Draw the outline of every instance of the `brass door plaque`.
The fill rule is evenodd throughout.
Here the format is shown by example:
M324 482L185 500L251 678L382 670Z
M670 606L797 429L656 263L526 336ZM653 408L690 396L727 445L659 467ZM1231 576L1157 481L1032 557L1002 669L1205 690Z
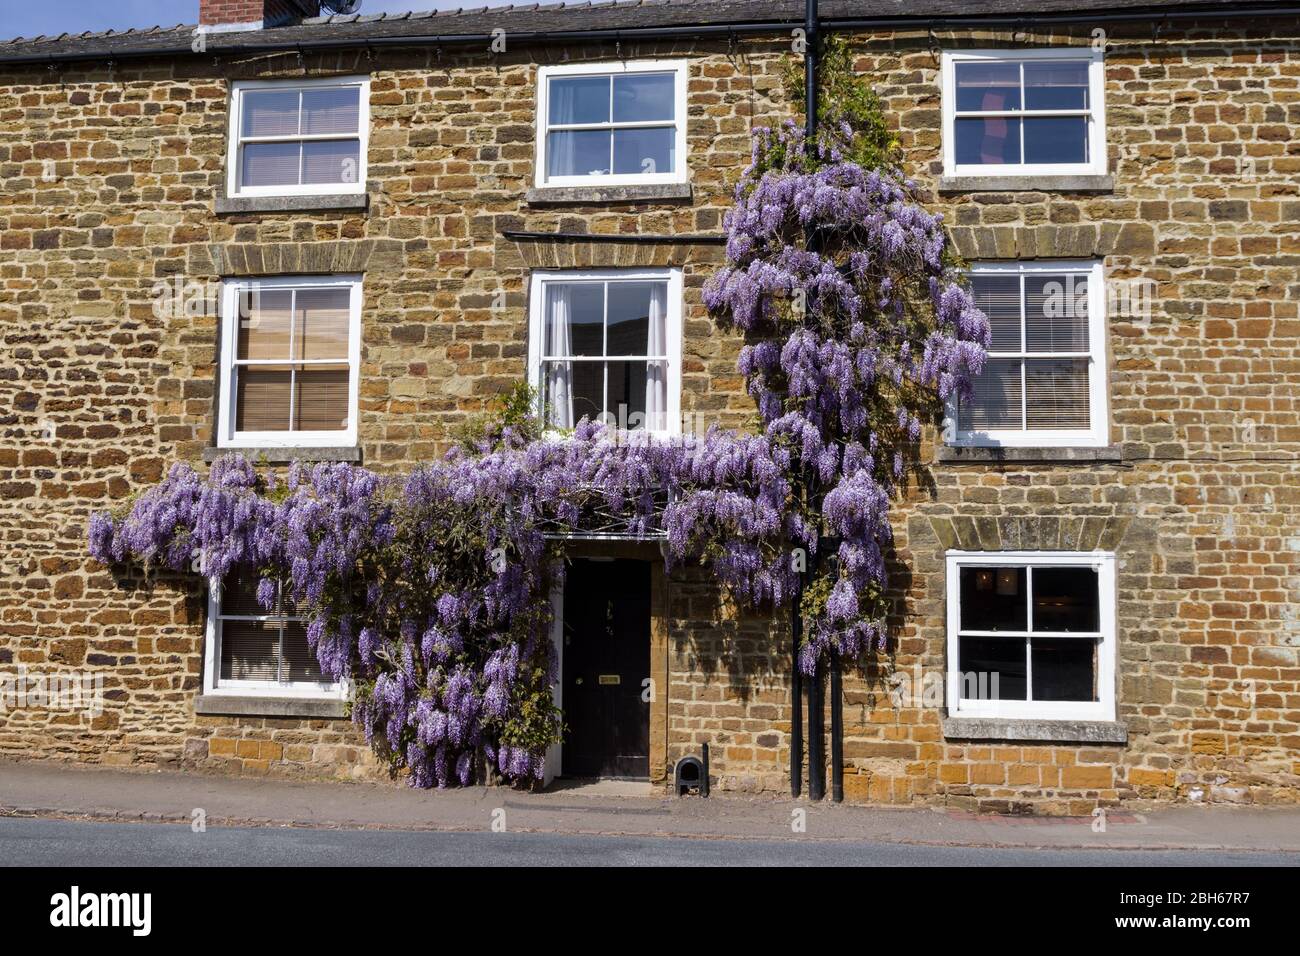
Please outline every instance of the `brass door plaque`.
M601 685L617 685L621 684L621 675L617 674L602 674L598 676L598 683Z

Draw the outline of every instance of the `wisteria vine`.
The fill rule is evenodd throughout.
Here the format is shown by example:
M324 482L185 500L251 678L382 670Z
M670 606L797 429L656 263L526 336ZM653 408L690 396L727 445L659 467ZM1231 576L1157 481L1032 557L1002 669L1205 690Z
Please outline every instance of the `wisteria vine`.
M802 127L756 130L752 158L726 219L728 264L705 285L704 301L722 325L739 329L748 338L738 362L770 443L788 450L792 486L789 525L802 531L789 545L808 548L802 607L806 638L800 653L800 668L810 675L831 652L851 659L886 646L886 554L892 539L888 510L909 461L915 460L924 425L939 419L949 398L969 395L972 381L983 368L990 327L949 260L941 216L923 210L896 168L867 169L845 157L854 153L855 124L844 115L825 125L814 144L806 142ZM818 549L820 534L832 545Z
M703 562L735 596L752 607L780 607L800 593L805 636L799 667L809 673L831 652L851 659L885 646L889 507L922 432L951 395L966 393L983 364L989 326L948 262L941 217L927 213L894 168L868 169L848 159L860 127L846 115L809 145L795 125L755 132L752 158L726 220L728 263L706 286L703 300L718 321L747 337L739 360L762 425L757 435L713 429L707 435L640 441L584 420L569 436L541 436L536 421L513 418L404 477L344 464L294 465L282 484L237 455L217 460L206 477L181 463L120 516L92 515L88 549L100 561L199 573L215 587L235 567L259 570L258 599L269 608L281 583L305 617L309 644L329 679L351 682L353 717L378 755L419 788L471 782L486 766L511 779L542 778L546 749L562 735L562 717L551 701L557 668L551 639L550 589L563 580L562 535L582 529L595 510L619 515L630 534L663 533L669 564Z

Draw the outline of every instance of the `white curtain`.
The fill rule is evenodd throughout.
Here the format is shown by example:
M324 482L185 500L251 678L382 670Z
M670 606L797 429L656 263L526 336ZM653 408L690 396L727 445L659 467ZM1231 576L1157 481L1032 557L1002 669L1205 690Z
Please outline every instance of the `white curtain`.
M547 286L545 348L547 354L555 356L567 356L572 354L571 333L572 300L571 287L566 284L551 284ZM573 363L552 361L545 364L545 399L549 424L557 428L573 428L574 422L572 384Z
M546 176L577 175L577 134L570 131L556 131L547 133L546 154ZM575 121L577 89L576 84L550 81L548 91L548 124L567 124Z
M665 362L653 360L647 363L646 394L646 428L653 430L663 430L667 428L667 369ZM653 357L667 355L666 329L667 283L654 283L651 287L649 311L647 354Z

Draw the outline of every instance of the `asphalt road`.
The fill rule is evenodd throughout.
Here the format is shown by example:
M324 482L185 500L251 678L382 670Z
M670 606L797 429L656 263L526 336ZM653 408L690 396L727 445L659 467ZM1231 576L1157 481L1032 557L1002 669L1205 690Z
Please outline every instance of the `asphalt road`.
M200 834L183 825L0 818L0 865L39 866L341 866L374 865L431 866L806 866L829 865L868 866L1300 866L1300 855L1277 852L1013 849L806 840L768 841L600 836L572 834L261 828L211 828Z

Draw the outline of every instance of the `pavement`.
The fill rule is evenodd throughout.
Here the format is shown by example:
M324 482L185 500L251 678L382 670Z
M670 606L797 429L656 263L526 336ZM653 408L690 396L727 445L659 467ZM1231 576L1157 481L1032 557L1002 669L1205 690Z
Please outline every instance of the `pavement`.
M376 783L310 782L161 771L121 770L56 763L0 761L0 817L150 825L150 830L189 834L200 820L206 833L219 829L244 833L267 827L343 831L365 830L436 831L476 838L557 834L593 838L592 847L616 837L652 841L753 841L755 858L815 844L843 844L842 850L909 846L1064 850L1211 851L1300 865L1300 807L1179 806L1148 813L1110 811L1104 819L990 816L945 809L867 807L715 793L709 798L678 798L628 785L560 786L539 794L504 788L467 788L437 792ZM23 839L34 821L4 819L0 840ZM449 852L478 845L479 840L435 840ZM337 834L315 837L340 847L352 838ZM822 855L840 852L824 845ZM303 834L295 846L310 844ZM504 850L508 840L490 845Z

